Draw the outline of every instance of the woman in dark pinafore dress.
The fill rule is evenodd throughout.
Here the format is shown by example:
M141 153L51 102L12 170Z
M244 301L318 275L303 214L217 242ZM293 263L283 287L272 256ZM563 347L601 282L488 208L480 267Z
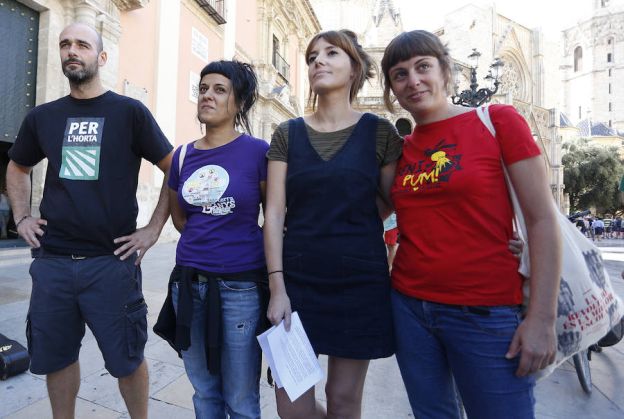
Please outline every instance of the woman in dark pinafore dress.
M265 216L265 245L271 293L268 317L276 325L283 319L289 324L291 311L297 311L316 353L328 355L327 412L329 416L358 417L361 409L361 397L369 360L391 356L395 350L391 314L389 277L382 221L377 204L379 185L393 180L395 164L400 155L401 139L391 123L372 114L362 114L352 109L351 104L366 79L372 75L371 61L350 31L323 32L312 39L306 52L311 90L319 101L315 114L285 122L275 131L269 154L267 208ZM282 418L326 417L323 408L316 405L313 387L293 404L283 389L276 390L278 412Z

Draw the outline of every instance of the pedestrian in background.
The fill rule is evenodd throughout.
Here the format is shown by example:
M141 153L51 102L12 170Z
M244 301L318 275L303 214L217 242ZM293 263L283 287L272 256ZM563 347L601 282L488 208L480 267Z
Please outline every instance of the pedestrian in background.
M387 251L389 268L391 271L393 262L395 257L398 244L398 230L396 218L396 214L393 212L384 222L384 241L386 245Z
M410 112L417 124L412 134L406 137L391 193L398 220L401 241L392 271L394 321L397 338L397 358L415 417L460 418L455 387L459 390L468 416L482 419L507 417L530 418L534 416L534 379L530 374L553 363L556 349L555 320L560 268L560 241L545 170L539 150L524 119L510 106L491 106L490 114L498 135L494 139L473 109L451 105L447 99L452 81L452 64L448 51L436 36L426 31L411 31L397 36L386 48L382 62L385 102L389 109L393 108L392 92L403 109ZM523 279L517 271L519 262L508 252L508 241L512 236L512 209L501 165L501 157L508 169L527 221L532 265L531 298L525 318L521 313Z
M585 224L583 219L582 218L578 218L575 224L575 225L580 232L584 234L585 234Z
M587 220L587 228L589 236L594 242L596 239L595 224L595 220L593 217L589 217Z
M596 240L601 241L603 236L604 230L604 223L601 218L597 218L594 222L593 224Z
M604 236L607 238L612 238L612 233L613 219L609 215L608 218L604 218L603 220L604 226Z

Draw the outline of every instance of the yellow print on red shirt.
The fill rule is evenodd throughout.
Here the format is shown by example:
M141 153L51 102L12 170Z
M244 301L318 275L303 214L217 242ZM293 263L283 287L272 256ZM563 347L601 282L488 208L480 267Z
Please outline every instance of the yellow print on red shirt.
M446 144L443 138L433 149L425 149L424 154L429 158L421 160L416 163L408 164L400 168L399 172L400 186L404 189L410 189L417 192L421 187L431 188L434 187L439 187L439 182L449 182L452 174L457 170L461 170L460 161L462 156L459 154L455 154L456 144Z

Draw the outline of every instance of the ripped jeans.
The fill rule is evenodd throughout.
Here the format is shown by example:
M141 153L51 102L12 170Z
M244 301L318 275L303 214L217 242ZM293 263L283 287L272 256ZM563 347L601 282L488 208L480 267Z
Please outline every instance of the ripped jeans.
M224 419L228 417L232 419L250 419L260 418L259 391L259 383L261 368L260 350L255 334L257 323L260 316L261 305L256 282L235 280L237 281L218 280L221 297L222 319L221 373L216 375L210 374L206 358L205 337L207 326L206 321L208 284L204 282L193 282L192 289L194 307L191 328L191 345L187 351L182 351L182 356L188 377L195 390L193 401L196 418ZM177 312L178 283L172 285L172 298Z

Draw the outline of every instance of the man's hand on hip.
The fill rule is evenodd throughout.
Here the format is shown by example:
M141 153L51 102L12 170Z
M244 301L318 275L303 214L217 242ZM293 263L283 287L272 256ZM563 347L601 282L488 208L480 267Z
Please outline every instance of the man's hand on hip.
M138 252L138 256L135 265L139 265L146 251L155 244L160 234L160 230L156 228L148 226L146 226L136 230L134 233L114 239L114 244L125 243L113 252L117 256L121 255L119 259L124 260L133 254Z
M17 231L20 236L33 248L38 248L41 246L37 236L41 237L45 233L41 227L47 225L47 220L30 216L28 216L17 222Z

